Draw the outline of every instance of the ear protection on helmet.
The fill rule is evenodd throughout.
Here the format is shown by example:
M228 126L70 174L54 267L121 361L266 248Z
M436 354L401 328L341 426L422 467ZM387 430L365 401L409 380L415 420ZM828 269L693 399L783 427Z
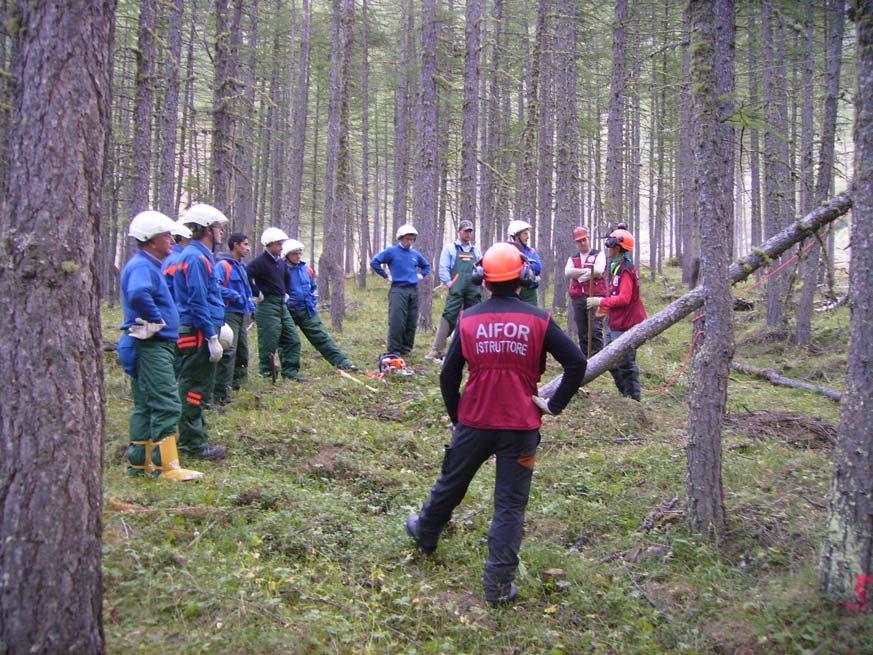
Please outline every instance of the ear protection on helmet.
M518 277L520 286L524 288L533 288L537 286L539 281L538 277L533 271L529 263L529 259L522 253L520 253L523 265ZM482 264L481 258L475 264L471 276L471 283L480 287L486 279L486 274Z

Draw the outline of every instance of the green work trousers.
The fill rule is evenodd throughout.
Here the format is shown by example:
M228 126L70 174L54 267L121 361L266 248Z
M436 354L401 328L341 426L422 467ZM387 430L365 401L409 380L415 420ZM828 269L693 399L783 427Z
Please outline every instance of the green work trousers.
M390 287L389 296L388 329L387 352L403 356L409 354L413 348L418 318L419 302L418 285L406 286L396 286Z
M134 408L129 421L130 441L143 441L150 440L157 442L169 435L175 434L181 411L177 384L173 369L176 347L175 342L153 339L136 341L136 377L132 379L132 393ZM127 454L130 464L140 466L144 464L145 454L144 446L131 444L128 448Z
M281 375L286 378L294 379L299 375L300 364L301 342L293 321L282 297L278 296L269 296L259 303L256 310L255 319L258 327L259 371L262 376L270 376L272 371L273 354L278 350L281 363Z
M229 348L225 349L222 357L217 366L213 396L216 402L229 401L231 394L231 388L238 390L246 380L249 354L247 340L247 332L245 326L245 315L237 313L225 312L225 323L233 330L233 340Z
M306 311L291 312L291 317L296 325L316 350L332 365L336 367L350 366L352 363L345 354L341 351L332 337L326 330L318 314L314 313L311 317Z
M528 303L534 306L538 306L537 293L537 288L531 288L523 287L519 292L519 298L523 301Z
M179 376L179 394L182 404L182 411L179 423L178 449L181 453L196 456L208 446L208 432L203 408L210 403L215 378L216 364L209 361L209 352L207 342L202 332L190 325L180 325L178 345L181 361ZM216 324L215 331L219 331L221 326Z
M461 311L477 304L482 300L482 292L481 287L470 285L465 286L455 291L454 284L448 295L442 316L450 326L450 332L454 329Z

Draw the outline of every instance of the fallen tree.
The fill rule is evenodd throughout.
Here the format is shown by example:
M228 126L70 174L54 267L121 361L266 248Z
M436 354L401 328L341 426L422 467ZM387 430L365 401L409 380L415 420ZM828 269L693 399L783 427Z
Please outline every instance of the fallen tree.
M820 394L825 396L833 401L840 402L842 397L842 393L836 390L826 387L819 386L806 382L781 375L778 371L768 368L758 368L737 362L732 362L731 367L733 370L764 379L775 385L804 390Z
M849 193L842 193L785 228L731 266L729 274L732 284L740 282L800 241L810 236L849 211L853 205ZM640 346L703 306L706 290L702 287L697 287L645 321L634 327L589 359L583 385L595 379L615 365L625 353ZM560 382L559 377L540 387L540 395L545 398L551 398Z

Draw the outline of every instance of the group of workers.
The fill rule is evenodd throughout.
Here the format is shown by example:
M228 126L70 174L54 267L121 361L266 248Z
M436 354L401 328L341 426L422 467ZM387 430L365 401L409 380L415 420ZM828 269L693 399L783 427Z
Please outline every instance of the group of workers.
M537 303L536 291L543 263L530 244L531 225L516 219L509 224L509 242L494 244L483 254L473 242L473 223L461 220L455 241L442 248L438 278L450 290L428 359L441 362L440 389L452 426L452 438L434 487L418 513L408 516L405 526L420 552L433 553L443 530L481 465L496 454L495 499L483 583L486 601L497 606L515 601L518 591L514 583L542 416L561 413L582 384L588 357L602 349L603 316L607 316L607 344L646 318L633 261L634 236L621 224L605 238L606 252L592 247L588 230L578 226L572 234L579 251L568 259L565 269L579 338L578 347ZM158 211L144 211L132 219L129 232L139 247L120 277L124 315L118 358L131 378L134 409L130 421L129 470L131 474L182 481L198 478L202 473L180 467L178 451L195 458L218 460L226 457L225 447L209 443L203 406L226 403L247 378L247 317L254 313L258 334L260 374L276 376L276 355L284 378L301 382L299 329L327 361L341 369L358 370L323 327L317 312L315 272L302 261L303 244L272 226L260 237L264 251L247 266L243 261L251 250L247 235L235 233L228 240L228 253L213 257L228 218L213 206L195 203L177 223ZM371 269L390 281L387 350L402 357L412 352L418 318L418 283L432 272L429 260L413 248L418 231L407 223L396 231L397 242L372 258ZM640 400L640 384L633 351L611 371L621 395ZM550 400L538 396L537 385L545 369L547 352L564 368L561 382ZM466 365L469 377L461 393L462 372ZM482 284L491 294L483 303ZM446 341L455 334L444 357Z

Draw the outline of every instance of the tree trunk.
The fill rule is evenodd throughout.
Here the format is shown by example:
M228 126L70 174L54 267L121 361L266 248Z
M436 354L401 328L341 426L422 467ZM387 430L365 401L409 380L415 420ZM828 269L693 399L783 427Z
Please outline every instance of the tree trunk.
M850 332L846 389L841 405L841 419L834 459L834 473L821 564L821 589L827 596L847 604L849 608L858 611L869 610L873 581L873 503L869 492L873 486L873 454L871 450L870 427L873 423L873 337L870 327L873 322L873 287L869 284L873 276L873 0L859 0L855 2L856 50L856 86L854 137L854 209L851 227L850 304ZM838 2L839 20L842 21L842 2ZM819 174L828 176L830 169L823 169Z
M690 528L717 540L723 533L725 525L721 463L721 434L731 359L734 351L732 302L728 269L730 259L732 188L726 181L732 179L733 141L727 138L722 123L726 109L721 93L724 88L734 86L720 75L733 76L732 57L726 66L723 53L733 51L733 0L692 0L689 4L691 24L691 80L693 144L696 165L695 171L696 212L700 219L701 241L708 245L701 249L701 283L705 318L697 329L702 333L692 361L689 388L688 434L685 448L687 460L686 479L687 517Z
M844 2L840 0L832 0L828 5L826 22L828 29L824 107L821 120L821 141L818 174L810 205L822 202L827 198L833 177L834 163L834 152L838 98L839 94L842 47L844 24ZM821 249L817 238L814 240L805 260L803 271L803 287L797 312L797 339L799 345L808 345L811 341L811 322L813 301L818 280L818 272ZM808 42L807 49L812 48ZM810 158L812 147L810 142ZM812 176L811 169L808 176ZM805 92L811 94L811 90Z
M465 43L462 141L461 145L462 157L460 220L468 220L476 224L477 156L479 61L480 42L481 0L467 0L465 12Z
M623 147L623 108L625 89L625 57L627 30L626 26L628 9L627 0L616 0L613 30L612 59L613 65L608 109L607 128L606 200L604 209L605 213L604 220L612 225L622 221L623 193L622 159Z
M174 185L178 123L179 74L182 40L181 35L184 6L183 0L173 0L169 3L167 41L167 53L165 65L165 82L166 88L161 121L158 188L158 209L172 218L177 218L178 208L175 203Z
M786 211L786 197L791 193L788 142L788 129L785 63L785 39L783 17L780 12L773 12L771 0L763 0L763 38L765 50L764 86L767 120L767 128L765 134L765 187L764 220L765 236L769 238L779 231L788 217ZM767 327L780 332L783 328L783 296L785 288L783 276L776 275L769 278L767 285Z
M577 0L558 0L556 8L556 35L557 55L554 69L556 78L556 105L562 109L557 112L557 140L555 246L554 250L558 250L558 244L566 243L574 228L580 221L578 214L579 202L578 134L576 49L577 45L576 24ZM563 273L564 261L552 253L550 259L555 277L553 307L566 307L566 277Z
M409 65L412 48L410 41L412 36L413 22L411 0L401 0L401 39L400 58L398 63L399 77L395 98L394 180L393 192L393 217L392 236L400 225L407 221L409 150L409 110L410 102Z
M555 0L541 0L540 9L544 13L539 66L538 95L537 105L539 122L538 147L538 169L537 220L535 225L538 229L539 235L536 244L542 251L548 250L551 239L552 216L554 199L553 190L554 168L555 86ZM551 270L547 252L543 252L544 258L540 286L538 290L538 299L542 304L544 291L548 283ZM531 243L535 239L532 232Z
M436 0L422 0L421 54L419 63L420 83L416 115L416 156L413 186L414 190L413 211L414 220L419 232L419 248L424 258L433 263L437 251L438 239L436 231L439 180L437 132L438 116L438 102L436 82L437 70L436 52L437 44ZM419 327L430 330L432 325L433 282L429 279L419 284L420 302L418 321Z
M716 82L719 106L719 128L724 148L721 153L725 158L724 172L719 182L725 187L720 194L725 203L728 229L727 236L728 260L732 259L734 254L733 245L734 204L733 198L736 139L734 123L735 69L735 42L736 36L735 21L735 0L716 0L714 4L715 9L716 51ZM708 243L702 238L702 243Z
M6 337L0 352L0 369L12 383L5 389L0 427L0 544L0 640L6 653L104 653L102 616L102 477L105 422L100 305L99 238L104 217L103 186L105 168L110 151L110 82L115 1L69 0L63 3L18 2L11 80L13 87L8 180L0 217L5 265L0 270L0 328ZM63 307L63 320L59 320L55 309ZM52 84L36 84L33 80L52 80Z
M154 0L141 0L138 33L136 80L136 98L134 112L133 164L130 179L129 203L126 220L129 220L138 213L149 208L149 188L152 134L154 47L154 34L156 22L156 12Z
M180 143L180 154L178 164L173 205L177 212L180 205L184 179L186 142L190 150L190 144L196 137L196 128L193 109L193 84L194 80L193 65L194 43L198 12L198 0L192 0L191 5L191 15L188 46L186 58L186 74L183 101L183 110ZM189 185L194 163L189 155L188 159L189 175L188 173ZM187 134L190 128L190 136Z
M300 216L308 109L310 40L311 24L311 9L310 0L302 0L301 12L300 39L297 78L295 90L291 98L291 143L288 172L288 194L286 198L289 234L296 239L300 233Z
M760 154L759 131L753 124L749 130L750 146L749 157L750 179L750 187L749 192L751 197L750 206L751 214L750 237L752 245L762 242L762 231L759 158ZM759 106L758 89L758 81L759 75L757 53L757 29L755 19L755 12L750 12L748 27L748 60L749 74L748 78L749 92L749 104L753 111L758 111Z
M730 266L728 277L731 284L744 280L758 269L769 264L772 259L779 256L796 243L842 216L852 208L852 199L845 193L839 195L801 219L788 226ZM684 318L704 304L706 294L703 286L698 286L653 316L630 330L607 346L588 361L583 384L588 383L611 368L630 350L635 349ZM538 390L542 397L551 397L560 382L560 377L549 382Z
M238 111L238 120L236 130L237 136L234 140L234 149L233 170L234 187L232 213L229 217L232 221L231 226L234 231L240 231L253 220L255 211L253 188L255 151L256 143L254 138L257 37L258 13L258 0L249 0L249 20L246 45L248 52L248 57L239 80L237 93L240 97L244 92L244 102L237 101ZM237 56L240 64L242 63L242 44L240 39ZM240 38L243 32L239 30Z
M537 131L540 119L539 98L540 71L543 58L543 48L542 44L544 37L546 12L547 4L543 1L539 3L537 14L537 22L527 96L527 115L522 140L521 166L523 173L520 207L517 214L520 219L531 222L537 211Z
M360 229L359 269L358 278L359 288L365 288L372 248L370 243L369 214L369 69L367 0L363 0L362 8L361 35L361 134L362 145L361 166L361 202L359 223Z

